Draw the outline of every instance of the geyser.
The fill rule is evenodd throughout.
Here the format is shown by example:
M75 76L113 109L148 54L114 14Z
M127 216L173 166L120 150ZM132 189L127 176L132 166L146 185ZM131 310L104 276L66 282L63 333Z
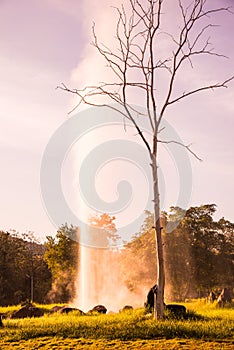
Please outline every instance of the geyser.
M130 304L134 307L138 307L143 306L146 293L144 286L142 286L142 292L137 294L129 291L125 285L123 276L121 274L120 267L121 249L110 245L103 246L102 244L105 242L108 234L107 230L90 227L86 231L80 232L79 257L79 266L77 280L77 291L75 300L73 302L78 308L86 312L90 310L95 306L101 304L105 306L108 311L113 311L117 312L125 306Z

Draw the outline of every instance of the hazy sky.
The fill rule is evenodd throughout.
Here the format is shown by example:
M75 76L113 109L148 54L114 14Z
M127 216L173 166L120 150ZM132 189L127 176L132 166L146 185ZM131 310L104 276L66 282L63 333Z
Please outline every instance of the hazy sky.
M96 20L100 33L106 33L113 22L110 6L111 1L72 0L68 1L62 0L6 0L0 0L0 157L1 161L0 182L0 229L6 230L13 229L20 231L31 230L42 237L56 232L56 228L50 221L42 202L40 188L40 169L42 156L45 148L55 130L67 120L67 113L74 102L69 95L54 88L62 82L75 85L85 81L91 81L97 70L98 63L90 55L89 46L92 20ZM216 203L218 207L217 215L234 221L233 199L234 195L233 175L234 171L234 140L233 136L234 114L234 82L226 89L206 92L177 105L171 114L167 115L168 121L174 127L186 144L193 143L193 149L203 160L203 163L191 158L193 173L193 191L189 205L199 205L203 203ZM182 77L181 81L190 79L203 80L206 76L214 80L228 77L234 73L234 17L230 15L216 17L221 27L215 29L212 41L218 51L228 56L228 60L204 60L198 70L188 77ZM232 5L232 0L215 0L211 2L223 6ZM118 4L116 0L112 3Z

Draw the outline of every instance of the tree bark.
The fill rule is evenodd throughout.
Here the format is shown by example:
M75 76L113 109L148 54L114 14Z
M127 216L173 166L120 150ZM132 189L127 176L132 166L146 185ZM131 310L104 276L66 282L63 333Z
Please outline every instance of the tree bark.
M154 208L155 232L157 259L157 285L158 287L157 292L157 296L155 305L154 310L154 318L158 320L163 318L164 314L164 296L165 278L164 265L163 248L162 235L161 231L162 231L160 220L160 200L159 196L158 175L157 158L156 154L151 155L152 163L152 174L153 178L154 196ZM153 152L156 153L156 150Z

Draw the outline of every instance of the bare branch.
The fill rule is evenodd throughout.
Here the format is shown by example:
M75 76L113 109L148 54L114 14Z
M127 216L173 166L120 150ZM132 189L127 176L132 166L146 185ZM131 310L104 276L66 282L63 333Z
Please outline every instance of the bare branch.
M209 29L216 27L212 22L204 25L203 20L207 17L222 11L226 11L230 12L230 8L206 9L207 0L193 0L189 6L185 7L182 0L178 0L179 7L182 21L182 25L177 39L173 33L166 33L161 30L162 6L164 0L148 0L144 6L140 0L129 0L131 7L131 12L128 16L123 5L119 8L114 8L117 12L118 16L116 27L116 39L118 46L116 51L99 42L95 30L95 22L93 25L93 41L92 45L96 48L114 74L117 79L116 83L101 82L95 86L88 86L80 90L67 88L63 83L60 88L66 91L77 95L79 99L78 103L73 110L79 107L81 103L98 106L93 100L96 96L105 97L125 108L124 117L130 119L145 143L144 136L137 128L137 125L132 114L137 112L128 105L128 95L131 90L138 89L144 93L148 118L155 140L159 131L159 126L166 109L171 105L189 96L205 90L210 90L226 86L234 78L232 77L220 83L211 84L186 91L182 94L176 97L172 98L177 76L183 65L187 61L193 69L193 57L201 55L206 55L220 57L227 57L214 51L211 45L209 37L204 39L205 35ZM158 107L156 98L158 89L156 75L158 71L163 69L168 72L169 82L167 91L159 115L157 112ZM175 47L171 57L161 58L157 56L157 41L161 35L167 35L171 40ZM131 81L131 71L138 77L141 76L138 81ZM194 28L198 22L200 30L196 31ZM100 106L106 105L101 103ZM156 152L155 148L152 152Z
M197 160L202 161L202 159L198 157L196 153L192 151L190 147L191 147L191 144L187 145L183 144L182 142L170 140L171 141L163 141L158 139L157 141L160 143L165 144L172 144L170 143L176 144L183 147L197 159Z
M229 8L222 8L207 10L205 8L206 0L196 1L186 8L184 8L181 0L179 0L179 5L184 24L180 32L179 38L177 41L171 33L167 33L178 48L173 54L173 61L171 71L171 76L168 89L164 103L161 109L158 122L160 123L166 110L169 105L182 99L183 98L201 91L221 87L226 87L226 84L234 78L230 78L222 83L210 85L192 90L172 100L171 98L177 74L182 65L186 61L188 61L193 69L192 57L200 55L207 55L226 58L226 56L218 53L214 52L212 48L209 49L210 43L208 38L198 50L197 47L205 32L210 28L217 27L212 24L204 25L199 32L198 32L190 43L190 35L195 24L201 20L204 16L208 16L214 13L224 11L230 11Z
M208 90L212 90L218 88L223 87L227 88L228 86L226 85L234 79L234 76L232 76L232 77L228 79L221 83L217 83L212 85L206 86L201 87L190 91L189 92L185 92L180 96L179 96L174 99L170 101L168 101L168 106L183 99L184 98L202 91Z

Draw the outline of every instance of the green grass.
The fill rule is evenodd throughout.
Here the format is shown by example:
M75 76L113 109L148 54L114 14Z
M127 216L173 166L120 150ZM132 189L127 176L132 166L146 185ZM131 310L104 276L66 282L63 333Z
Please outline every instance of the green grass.
M20 309L22 307L19 303L19 305L7 306L0 306L0 313L2 313L8 315L9 315L13 312ZM61 306L66 305L64 304L40 304L34 303L35 306L41 308L46 314L49 313L49 310L56 305Z
M55 314L50 315L47 313L42 318L10 319L3 319L4 328L0 328L0 349L6 349L10 346L15 349L31 348L36 349L40 347L51 349L58 347L61 342L61 349L85 348L96 349L103 349L111 347L118 349L150 349L157 345L157 349L162 349L166 348L175 349L191 349L189 348L200 349L194 344L202 349L234 349L234 308L226 308L220 309L216 308L215 304L210 305L202 301L194 301L184 304L188 308L190 318L183 320L172 319L168 318L161 321L155 321L141 309L112 315L80 316L75 312L67 315ZM8 312L17 309L17 307L12 307L8 308L0 308L0 312ZM47 312L54 305L41 305Z

